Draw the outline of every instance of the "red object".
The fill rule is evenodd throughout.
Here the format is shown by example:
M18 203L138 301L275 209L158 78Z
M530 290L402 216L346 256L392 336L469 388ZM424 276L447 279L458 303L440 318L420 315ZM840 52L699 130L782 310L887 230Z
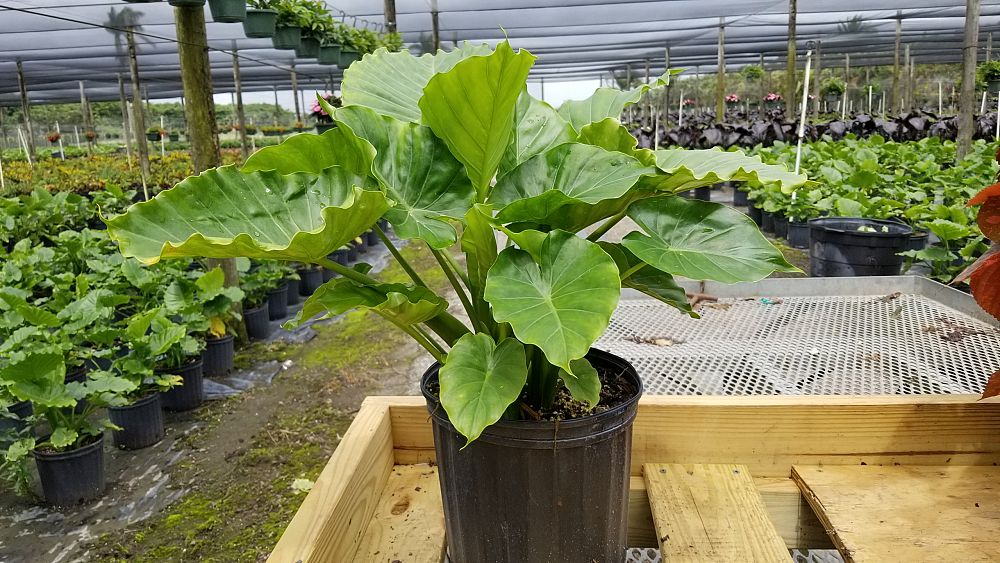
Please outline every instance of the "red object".
M1000 320L1000 182L986 188L970 199L969 205L982 205L977 218L977 222L983 234L993 242L989 250L955 279L954 283L968 280L974 298L985 311Z

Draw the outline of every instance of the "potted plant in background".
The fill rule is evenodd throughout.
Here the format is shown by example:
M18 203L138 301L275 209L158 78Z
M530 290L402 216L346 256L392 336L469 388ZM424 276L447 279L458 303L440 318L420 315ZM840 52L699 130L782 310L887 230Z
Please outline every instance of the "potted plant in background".
M54 145L58 144L58 143L61 138L61 134L54 131L50 131L47 135L47 139L50 143Z
M168 341L171 345L157 355L154 372L158 377L171 376L179 376L181 384L170 388L160 395L161 405L168 410L181 411L192 410L202 404L203 376L203 364L201 356L205 346L204 341L194 336L191 329L185 324L174 321L181 316L176 313L167 313L168 307L151 310L143 314L148 316L150 336L158 341ZM193 330L198 330L202 327L200 321Z
M178 142L180 139L180 133L177 131L170 131L168 134L168 140L172 142Z
M158 127L154 127L147 128L146 136L148 141L152 142L156 142L160 140L164 136L166 132Z
M323 2L303 0L304 9L299 12L299 24L301 28L301 37L300 44L295 48L296 56L300 58L318 58L320 45L334 25L333 19L328 12Z
M779 108L782 100L783 99L781 95L776 93L771 92L764 96L763 101L766 109L775 109Z
M258 130L256 126L252 124L249 124L245 126L245 131L248 136L251 136L256 134Z
M168 314L186 327L188 333L205 340L205 347L202 357L202 374L212 376L225 375L233 368L235 348L233 335L237 324L243 318L234 309L234 305L244 298L244 292L238 287L225 287L225 275L220 267L204 272L193 272L190 276L176 280L167 288L164 298Z
M986 84L986 88L989 93L1000 93L1000 61L995 61L991 60L980 63L977 68L977 82Z
M269 137L277 136L281 136L284 132L285 128L281 126L273 125L275 126L262 126L260 129L263 135Z
M245 21L247 14L247 7L246 0L208 0L210 11L213 21L221 23L236 23Z
M283 275L278 271L264 262L254 265L248 260L239 260L237 264L240 272L240 287L244 293L243 304L243 318L248 336L251 340L266 340L271 334L269 298L269 293L283 281Z
M272 37L272 43L275 49L291 50L299 47L302 35L302 30L299 23L308 9L304 4L304 0L280 0L276 3L277 17L275 31Z
M98 134L93 129L89 129L84 132L85 137L88 142L95 142L98 136Z
M761 279L775 271L795 271L746 216L724 205L678 197L679 192L724 181L758 181L792 189L806 180L738 152L637 149L635 139L617 119L627 101L609 88L599 89L590 99L566 102L557 110L527 94L526 81L535 56L502 43L496 48L470 44L451 52L424 56L378 51L345 71L342 109L328 108L339 128L322 136L301 135L255 153L241 170L231 166L206 171L108 221L108 231L124 253L149 263L176 255L244 256L319 264L340 274L313 294L289 328L318 314L335 315L356 307L373 310L411 336L436 360L420 384L432 418L445 511L449 554L454 562L619 561L625 548L631 426L642 383L628 362L590 347L607 327L623 286L635 288L694 315L673 275L731 283ZM428 246L471 321L465 325L449 312L447 299L431 291L392 245L389 250L413 280L409 283L389 283L327 259L328 254L372 228L384 214L397 236ZM235 193L251 194L261 220L239 219L230 207L205 203L228 200ZM639 227L618 243L601 242L600 237L627 216ZM185 215L184 223L157 221L156 216ZM458 247L467 255L464 268L451 255ZM650 86L642 85L627 97L638 99ZM334 141L339 150L315 150ZM497 245L500 232L512 243ZM399 75L385 75L386 64ZM503 495L494 485L503 479Z
M725 102L728 108L732 108L737 107L741 100L740 96L734 93L732 93L725 96Z
M824 81L821 87L821 94L825 102L832 103L840 102L839 101L846 91L846 85L843 81L836 77L831 77Z
M246 18L243 22L244 32L248 38L272 38L276 30L276 25L278 16L278 12L276 8L279 0L247 0L248 6L246 13Z
M316 121L316 130L318 134L322 134L336 126L331 115L327 111L324 106L320 103L319 98L323 99L326 106L335 108L340 107L342 103L340 99L331 92L328 91L322 94L317 94L317 99L312 101L310 110L310 114Z
M403 48L404 44L403 39L401 34L397 32L389 32L382 34L379 38L379 46L385 49L389 52L398 52Z
M764 69L760 65L752 64L743 67L740 72L741 76L748 82L752 82L760 80L764 75Z

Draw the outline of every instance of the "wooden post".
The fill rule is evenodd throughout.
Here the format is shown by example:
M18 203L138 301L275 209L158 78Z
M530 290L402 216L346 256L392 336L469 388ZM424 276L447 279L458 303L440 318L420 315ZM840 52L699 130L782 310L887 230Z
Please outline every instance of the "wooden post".
M30 161L35 155L35 148L33 130L30 114L30 104L21 60L17 60L16 63L21 101L22 117L26 131L26 136L25 149Z
M725 109L726 107L725 98L726 81L725 54L725 19L720 17L720 22L718 36L718 65L716 77L716 98L715 102L716 118L716 123L724 123L726 115Z
M661 123L663 124L663 128L666 129L669 116L670 102L669 97L670 99L669 93L671 90L674 82L668 78L668 86L663 89L663 105ZM670 67L670 47L666 46L664 51L665 55L665 72L669 71Z
M910 65L910 45L909 43L904 46L902 92L902 96L900 102L900 110L905 111L912 106L911 100L912 94L909 89L910 84L908 77Z
M197 173L221 165L221 160L217 131L204 11L204 7L178 6L174 10L182 82L185 100L185 111L194 169ZM234 259L210 259L209 267L221 266L227 287L239 287L239 277ZM246 333L242 323L238 323L237 339L241 342L247 342ZM234 303L233 309L237 312L241 311L240 303Z
M121 73L117 73L123 128L123 132L125 143L127 159L131 168L132 148L131 130L130 121L128 118L127 99L125 94L124 81Z
M977 60L980 0L966 0L966 10L963 52L962 83L959 112L957 144L957 158L964 158L970 150L974 128L973 112L976 101L975 90L975 76Z
M987 34L986 51L986 61L992 60L993 33L991 32Z
M646 119L652 122L652 110L649 90L642 96L645 100L645 107ZM648 85L650 81L650 61L647 57L645 60L645 83Z
M395 0L384 0L384 10L385 28L387 32L397 32L396 15L396 11Z
M89 106L89 102L86 96L84 82L79 80L79 85L81 105L81 111L85 129L85 133L89 131L94 131L93 123L91 117L92 115ZM92 153L94 141L87 137L87 146L88 154Z
M767 94L766 90L770 85L770 75L766 70L764 64L764 57L763 53L759 53L759 65L764 74L761 76L759 88L760 88L758 103L759 107L763 107L763 97ZM764 84L766 80L767 84Z
M796 97L796 34L797 6L797 0L789 0L788 29L788 37L785 85L785 102L786 114L789 116L793 115Z
M250 153L247 141L245 116L242 95L240 68L238 52L235 48L235 42L234 40L233 59L233 67L235 91L235 109L237 121L239 128L242 161L245 162L249 157Z
M820 105L821 95L820 90L822 86L821 83L822 58L820 41L816 41L815 66L815 72L813 75L813 93L814 97L813 104L813 111L816 117L818 117L820 112Z
M624 90L627 90L631 88L632 78L631 67L631 63L629 63L626 68L626 84ZM626 114L627 116L627 127L631 128L633 120L633 105L631 104L627 106Z
M302 118L300 110L298 90L297 75L294 63L291 66L291 85L293 94L296 119L297 122L301 122Z
M439 26L438 13L438 7L437 0L431 0L432 40L432 44L433 52L437 52L440 48Z
M914 56L910 58L910 62L908 74L908 94L909 106L911 110L915 109L917 107L916 94L915 69L916 61L916 57Z
M141 86L139 80L138 67L133 29L129 27L127 33L128 52L132 87L132 119L142 182L145 188L150 175L149 156L146 135L145 117L142 108Z
M897 10L894 50L892 89L891 106L894 110L899 107L900 103L900 49L902 29L901 10Z

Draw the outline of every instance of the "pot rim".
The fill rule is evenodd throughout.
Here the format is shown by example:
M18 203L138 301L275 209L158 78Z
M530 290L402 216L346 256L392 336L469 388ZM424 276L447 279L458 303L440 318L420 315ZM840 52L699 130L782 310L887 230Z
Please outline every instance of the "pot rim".
M225 336L219 337L205 338L206 345L216 345L224 343L224 342L233 340L235 337L231 334L226 334Z
M78 458L89 454L96 449L103 449L104 435L101 434L98 439L91 443L73 450L58 452L49 452L41 451L36 448L31 449L32 453L36 460L45 461L59 461ZM41 437L42 442L47 440L51 435Z
M122 412L139 409L147 406L151 403L159 400L159 392L152 392L128 405L120 406L109 406L108 411Z
M165 373L189 371L197 369L203 365L203 360L200 355L196 360L197 361L187 363L183 366L176 368L154 368L154 372L162 374Z
M807 222L811 229L815 229L835 233L884 238L897 238L903 236L909 236L913 233L913 229L906 225L894 221L856 217L822 217L820 218L811 219ZM890 232L872 232L860 231L853 229L846 229L830 226L824 223L831 222L842 222L847 220L861 222L858 224L872 224L882 226L890 227Z
M271 9L260 9L247 7L247 14L254 13L269 13L277 15L278 11Z

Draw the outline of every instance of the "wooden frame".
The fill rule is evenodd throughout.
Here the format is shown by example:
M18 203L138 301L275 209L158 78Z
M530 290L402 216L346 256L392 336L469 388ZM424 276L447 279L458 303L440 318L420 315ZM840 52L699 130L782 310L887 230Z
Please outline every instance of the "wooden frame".
M791 465L994 465L1000 463L1000 403L977 401L977 396L949 395L943 396L790 397L774 396L732 397L645 396L641 399L634 429L632 453L632 482L629 507L629 544L635 547L656 547L656 538L641 471L644 463L730 463L748 466L776 529L789 548L830 548L832 543L791 477ZM395 466L434 463L435 455L429 417L422 397L369 397L269 558L272 563L356 561L363 543L392 540L384 534L368 534L371 522L384 520L379 503ZM428 517L428 554L421 560L440 561L443 531L436 519L441 518L439 508L425 507Z

